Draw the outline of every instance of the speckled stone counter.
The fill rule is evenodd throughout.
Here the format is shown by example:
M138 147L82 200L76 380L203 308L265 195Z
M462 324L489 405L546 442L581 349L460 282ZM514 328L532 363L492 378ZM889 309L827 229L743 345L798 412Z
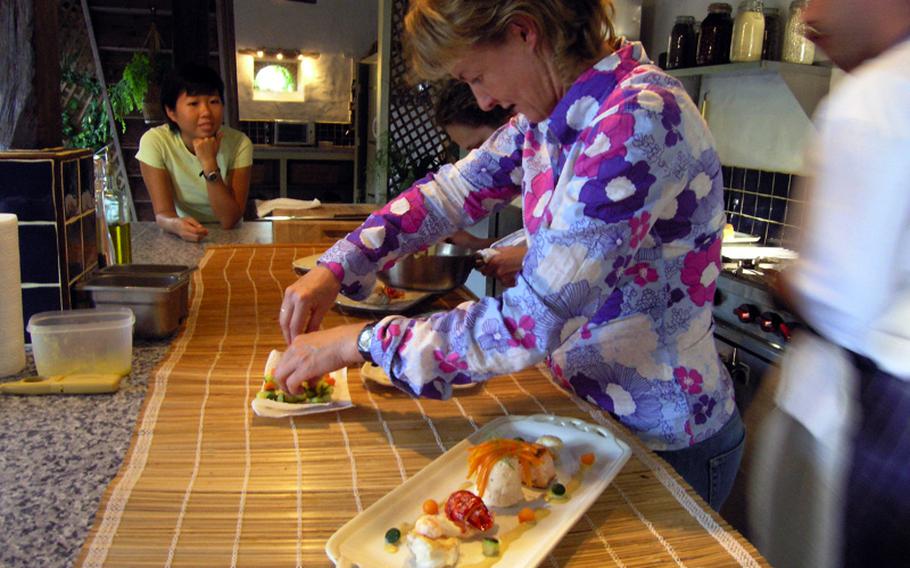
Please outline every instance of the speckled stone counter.
M23 396L0 395L0 568L52 568L73 566L90 528L104 491L119 469L129 447L130 438L146 393L150 374L166 354L170 341L138 341L134 342L132 373L122 381L119 392L109 395ZM133 262L148 263L198 265L208 244L271 243L271 223L251 221L232 231L209 226L209 236L201 243L189 243L165 233L152 223L136 223L133 228ZM0 380L8 381L36 374L30 351L27 369L18 375Z

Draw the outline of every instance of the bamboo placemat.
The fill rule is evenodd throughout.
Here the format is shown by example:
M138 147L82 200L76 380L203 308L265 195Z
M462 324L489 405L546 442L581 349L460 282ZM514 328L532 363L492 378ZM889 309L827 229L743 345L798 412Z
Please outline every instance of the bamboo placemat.
M283 347L277 316L284 288L293 281L292 260L319 252L317 245L211 247L194 275L190 317L154 376L124 464L106 492L79 560L80 566L331 566L323 549L328 538L339 527L481 426L499 416L546 413L580 418L606 426L632 446L634 454L620 474L544 562L543 566L751 566L768 565L752 546L687 489L672 470L620 426L583 401L556 387L537 368L501 377L480 386L460 391L449 401L416 399L396 390L361 381L356 368L349 371L350 392L356 407L340 412L277 420L256 417L250 409L269 350ZM356 320L332 310L322 325L329 327ZM462 292L437 300L436 307L453 307L468 296Z

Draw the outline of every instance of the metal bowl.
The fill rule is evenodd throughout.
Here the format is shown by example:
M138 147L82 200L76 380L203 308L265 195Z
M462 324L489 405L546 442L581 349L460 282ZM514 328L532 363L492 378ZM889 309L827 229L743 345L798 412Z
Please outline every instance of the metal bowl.
M393 267L386 271L380 271L377 275L382 282L391 287L412 290L436 292L446 292L462 286L466 281L475 264L475 253L469 249L446 243L441 243L432 247L427 251L401 258Z

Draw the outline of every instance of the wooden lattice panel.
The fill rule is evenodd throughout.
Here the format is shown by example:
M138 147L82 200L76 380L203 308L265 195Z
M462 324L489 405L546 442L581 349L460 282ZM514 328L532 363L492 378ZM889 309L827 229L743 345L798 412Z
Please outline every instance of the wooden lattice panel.
M424 84L412 87L408 82L409 64L404 55L401 39L404 32L404 18L409 4L409 0L393 0L390 73L389 142L390 148L389 191L393 195L406 188L401 185L410 179L409 169L420 178L430 170L435 170L443 161L448 139L444 131L436 126L434 120L432 87Z

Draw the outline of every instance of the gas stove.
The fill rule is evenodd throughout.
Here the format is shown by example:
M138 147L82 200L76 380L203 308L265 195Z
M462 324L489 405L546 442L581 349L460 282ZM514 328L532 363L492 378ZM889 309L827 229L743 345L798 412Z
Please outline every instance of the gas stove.
M733 379L737 402L741 412L745 412L754 396L762 377L771 366L779 362L795 328L800 326L795 316L777 307L772 299L771 286L777 271L783 268L790 259L724 260L723 269L718 278L714 301L715 337L717 348Z

